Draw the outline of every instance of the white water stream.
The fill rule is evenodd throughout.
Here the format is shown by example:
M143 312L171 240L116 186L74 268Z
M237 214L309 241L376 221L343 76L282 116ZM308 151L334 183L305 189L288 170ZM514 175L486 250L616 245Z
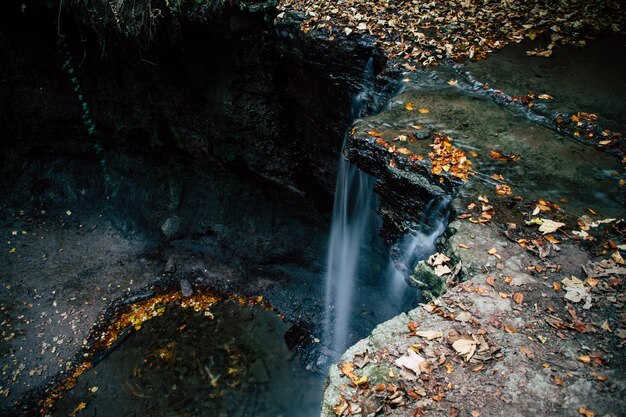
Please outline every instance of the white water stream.
M354 166L347 162L343 155L343 149L346 145L347 135L340 154L327 261L325 305L324 336L326 346L338 356L346 349L351 338L351 320L357 303L353 302L354 291L358 288L359 267L363 262L364 248L373 228L378 226L373 188L375 179L359 170ZM447 225L447 210L449 199L443 198L430 202L423 211L420 224L415 230L408 233L392 250L387 271L382 271L378 281L384 284L380 297L392 297L391 303L401 306L406 304L403 300L408 293L415 295L416 291L407 285L406 279L417 261L426 258L435 252L435 242ZM364 116L368 108L376 108L376 96L374 92L375 78L372 58L365 68L361 91L354 97L352 105L352 116L353 120Z

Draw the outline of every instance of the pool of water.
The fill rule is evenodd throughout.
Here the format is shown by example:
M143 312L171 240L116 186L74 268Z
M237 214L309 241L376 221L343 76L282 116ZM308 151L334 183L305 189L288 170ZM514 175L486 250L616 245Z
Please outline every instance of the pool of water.
M146 322L140 331L134 333L102 362L79 377L77 386L66 394L57 404L53 416L67 416L84 405L80 415L129 417L134 416L168 417L175 416L240 417L265 416L269 417L314 416L319 415L323 377L307 370L294 352L288 349L283 337L291 325L273 313L256 306L243 306L233 301L225 301L212 308L213 318L193 311L172 307L162 316Z

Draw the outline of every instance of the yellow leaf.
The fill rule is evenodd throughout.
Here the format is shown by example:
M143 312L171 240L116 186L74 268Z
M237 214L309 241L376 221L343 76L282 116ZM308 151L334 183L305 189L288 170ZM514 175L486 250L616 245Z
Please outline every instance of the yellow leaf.
M413 111L414 109L414 104L409 102L405 103L405 109L409 111Z
M407 148L398 148L397 151L398 153L406 155L411 154L411 151Z
M359 379L358 378L354 372L354 364L350 362L342 364L340 368L340 369L343 374L353 380Z
M85 402L80 402L74 409L71 413L70 416L74 416L76 414L80 411L85 409L87 405Z
M578 411L580 414L585 416L586 417L595 417L595 413L593 411L589 410L584 407L580 407Z
M591 359L589 355L582 355L577 358L578 361L588 364L591 362Z
M448 81L448 84L452 86L456 86L458 85L458 81L454 79L452 79Z
M419 113L424 114L426 114L430 112L429 109L424 108L420 108L419 110L418 108Z
M368 380L367 376L363 376L354 380L353 381L356 386L359 386L367 384Z

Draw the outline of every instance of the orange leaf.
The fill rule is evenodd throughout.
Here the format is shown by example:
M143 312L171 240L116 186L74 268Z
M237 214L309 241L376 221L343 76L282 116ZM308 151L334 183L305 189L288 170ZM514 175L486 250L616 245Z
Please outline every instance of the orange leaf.
M524 295L522 293L518 292L519 293L515 293L513 296L514 301L518 304L520 304L522 303L524 299Z
M424 114L426 114L430 112L429 109L424 108L420 108L419 110L418 108L419 113Z
M513 334L517 333L517 330L514 328L508 326L504 324L503 323L503 327L505 331L511 334Z
M340 368L340 369L343 374L353 380L359 379L358 378L354 372L354 364L350 362L342 364Z
M405 103L405 109L409 111L413 111L414 109L414 104L410 102L406 102L408 103Z
M580 407L578 411L580 414L585 416L586 417L595 417L595 413L593 411L589 410L584 407Z
M495 287L495 277L493 275L489 275L488 277L487 275L486 281L490 286Z

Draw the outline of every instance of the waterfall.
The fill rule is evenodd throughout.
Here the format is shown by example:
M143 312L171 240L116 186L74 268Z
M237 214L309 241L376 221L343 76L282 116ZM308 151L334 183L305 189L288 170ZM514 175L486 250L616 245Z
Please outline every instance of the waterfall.
M351 323L354 308L353 293L359 284L360 275L368 274L360 268L364 262L362 258L366 237L371 236L371 226L376 223L375 215L374 178L362 172L345 160L343 150L347 144L347 134L340 153L326 268L325 312L323 334L325 345L336 357L346 349L352 332ZM378 280L385 288L379 288L381 297L391 297L397 311L409 305L402 300L406 295L415 298L415 290L411 291L406 279L417 261L426 258L435 252L435 242L447 225L447 217L450 200L446 197L433 200L427 204L421 215L419 224L391 249L387 271L382 271ZM373 69L373 60L370 58L365 69L361 90L355 96L352 103L352 120L362 117L370 110L376 110L378 104L374 92L375 75ZM388 312L381 312L379 317L384 317Z
M437 239L443 232L447 226L450 202L450 198L448 196L431 200L425 207L420 217L420 221L417 230L408 232L391 250L390 260L388 269L390 292L395 298L401 298L407 287L406 279L411 273L416 263L420 260L424 260L436 252L435 244Z
M367 227L373 212L373 192L374 178L358 170L343 157L343 149L347 143L347 134L340 153L327 261L324 336L331 349L337 353L341 352L347 347L354 282L357 274L361 248ZM361 91L354 98L352 104L352 120L362 117L368 104L372 104L374 100L373 93L375 77L373 69L373 59L370 58L365 69Z

